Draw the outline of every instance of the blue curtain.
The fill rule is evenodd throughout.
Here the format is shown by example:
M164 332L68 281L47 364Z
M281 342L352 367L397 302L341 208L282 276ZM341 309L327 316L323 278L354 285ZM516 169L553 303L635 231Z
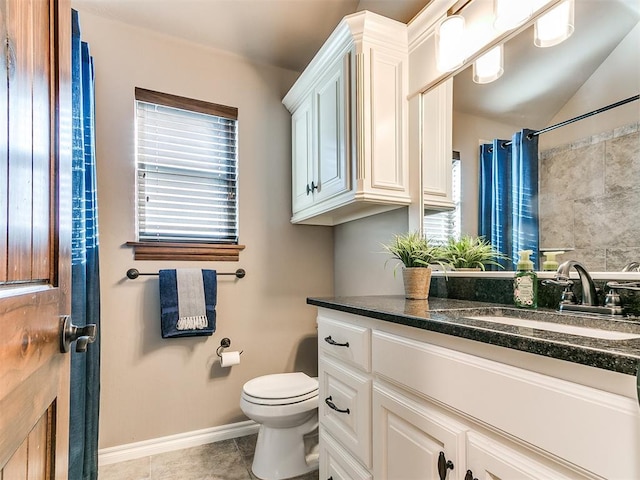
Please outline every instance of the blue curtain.
M81 326L92 323L98 325L98 335L95 342L89 345L86 353L78 353L71 349L71 393L70 418L69 480L97 479L97 459L100 382L100 310L98 244L98 223L96 193L94 122L94 84L93 61L87 43L81 41L78 12L72 10L72 53L73 149L73 220L72 243L72 317L74 324Z
M539 258L539 226L538 203L538 135L532 135L533 130L526 129L515 133L512 139L512 217L513 233L512 258L518 258L518 252L522 250L532 250L534 254L530 257L534 264L534 269L538 270Z
M504 145L507 140L496 139L490 144L482 145L480 151L480 196L479 235L491 242L495 249L506 255L510 255L512 248L512 222L511 207L512 203L510 186L511 182L511 149ZM506 270L511 270L513 265L510 259L503 259L498 261ZM498 266L488 265L487 269L498 269Z
M490 144L485 144L480 147L479 218L479 234L489 241L498 250L512 259L498 262L507 270L513 270L520 250L531 249L534 253L531 258L537 270L538 266L538 167L537 136L527 137L533 131L525 129L513 135L510 146L507 141L502 139L496 139Z

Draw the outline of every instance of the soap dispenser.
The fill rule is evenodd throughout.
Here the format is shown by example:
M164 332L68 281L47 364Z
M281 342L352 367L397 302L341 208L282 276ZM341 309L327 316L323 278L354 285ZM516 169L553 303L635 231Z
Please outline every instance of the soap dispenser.
M530 255L534 254L532 250L523 250L519 252L519 260L517 264L517 269L514 281L514 305L521 308L537 308L537 276L535 272L533 263L530 259Z
M559 265L558 261L556 260L556 256L565 253L564 251L550 251L548 252L544 252L545 260L542 265L542 271L555 271L558 269Z

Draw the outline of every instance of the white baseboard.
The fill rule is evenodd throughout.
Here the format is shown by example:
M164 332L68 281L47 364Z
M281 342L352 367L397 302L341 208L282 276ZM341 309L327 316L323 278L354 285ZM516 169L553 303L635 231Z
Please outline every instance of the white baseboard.
M241 422L173 435L108 448L100 449L98 453L98 462L100 466L131 460L157 454L193 447L257 433L260 425L251 420Z

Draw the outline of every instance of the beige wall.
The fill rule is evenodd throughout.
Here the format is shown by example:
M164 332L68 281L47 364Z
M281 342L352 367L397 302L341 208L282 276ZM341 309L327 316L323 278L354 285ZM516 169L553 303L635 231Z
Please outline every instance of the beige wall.
M82 29L95 60L98 191L100 228L102 339L100 448L104 448L246 420L238 406L243 383L257 375L301 369L316 375L315 309L305 304L306 296L333 294L333 241L331 228L290 225L290 116L280 101L298 74L294 72L249 63L241 58L111 21L80 11ZM246 245L239 262L134 262L131 249L123 245L134 238L134 87L138 87L239 107L240 215L240 242ZM160 335L158 285L157 276L126 280L125 271L133 266L143 272L186 266L232 271L241 266L248 272L245 279L221 278L218 289L217 330L213 337L162 340ZM241 364L230 369L220 369L215 352L223 336L232 339L232 349L244 350Z
M392 211L368 217L336 226L334 230L335 258L334 262L335 278L335 295L339 296L362 295L391 295L404 293L402 278L399 269L395 276L393 272L395 264L392 260L385 264L390 257L383 252L382 243L388 243L395 233L405 233L408 229L407 208L400 208Z

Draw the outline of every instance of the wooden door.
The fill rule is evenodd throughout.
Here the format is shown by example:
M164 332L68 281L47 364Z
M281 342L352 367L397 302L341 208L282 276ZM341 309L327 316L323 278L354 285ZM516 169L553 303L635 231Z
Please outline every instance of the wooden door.
M70 313L71 160L70 20L71 12L67 0L0 0L2 40L7 46L0 70L7 77L0 84L0 286L0 480L66 479L68 458L69 375L69 355L60 353L60 317Z

